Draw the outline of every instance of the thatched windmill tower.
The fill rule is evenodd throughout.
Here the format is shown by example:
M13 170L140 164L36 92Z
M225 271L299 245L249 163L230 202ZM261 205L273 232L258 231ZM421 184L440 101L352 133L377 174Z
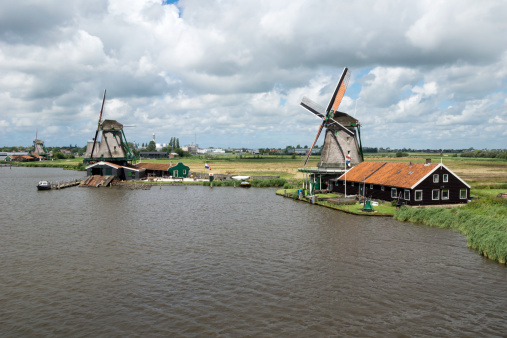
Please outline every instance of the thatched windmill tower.
M114 120L106 120L102 121L102 117L106 94L104 90L104 94L95 136L93 140L88 142L86 151L84 157L84 163L92 163L98 161L105 161L114 163L123 166L132 161L134 157L129 147L124 133L122 124ZM97 140L99 133L101 133L101 140L99 143Z
M32 154L34 154L38 155L39 158L43 159L47 159L50 155L50 154L44 145L44 141L38 139L37 135L38 133L36 129L36 136L33 142L33 144L34 150L33 148Z

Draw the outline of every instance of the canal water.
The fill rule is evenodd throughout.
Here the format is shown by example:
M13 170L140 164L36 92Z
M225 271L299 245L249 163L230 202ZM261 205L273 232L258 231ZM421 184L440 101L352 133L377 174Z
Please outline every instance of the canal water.
M82 177L84 173L45 168L0 168L1 203L0 234L0 337L33 336L89 337L94 336L331 336L504 336L507 332L507 267L484 258L466 247L465 237L459 233L381 218L355 216L275 196L275 189L188 186L155 186L150 190L120 190L112 188L70 188L58 191L36 191L36 183L42 179L55 181Z

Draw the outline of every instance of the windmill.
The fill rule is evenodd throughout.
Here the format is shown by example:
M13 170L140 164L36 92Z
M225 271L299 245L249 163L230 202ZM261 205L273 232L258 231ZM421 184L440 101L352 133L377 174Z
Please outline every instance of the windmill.
M360 137L360 124L355 118L345 113L337 111L346 90L349 81L350 75L348 68L344 68L343 72L329 103L326 109L306 97L303 97L301 105L322 120L315 138L304 163L305 168L312 151L323 129L326 128L324 143L318 165L319 168L342 168L359 163L363 161L363 155Z
M84 157L84 162L91 163L98 160L112 162L121 165L126 165L128 161L132 161L134 157L128 145L123 129L124 126L120 123L114 120L102 120L106 94L106 89L104 92L103 99L94 139L88 142L86 151ZM102 132L100 143L97 141L99 132Z
M42 158L46 160L49 154L49 153L45 147L44 145L44 141L38 139L38 131L36 128L36 134L35 138L33 142L34 150L31 152L38 155Z

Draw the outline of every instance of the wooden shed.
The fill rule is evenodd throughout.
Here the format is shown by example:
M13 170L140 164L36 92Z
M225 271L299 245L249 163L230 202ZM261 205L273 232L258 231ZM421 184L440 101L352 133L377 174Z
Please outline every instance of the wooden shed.
M470 195L470 186L443 164L433 164L428 161L425 163L364 162L360 163L334 181L332 190L337 192L344 193L346 188L347 195L357 194L388 201L393 200L399 200L409 205L430 205L445 204L466 203Z
M181 161L177 164L169 168L169 174L174 178L186 178L188 175L190 170L189 166L184 165Z

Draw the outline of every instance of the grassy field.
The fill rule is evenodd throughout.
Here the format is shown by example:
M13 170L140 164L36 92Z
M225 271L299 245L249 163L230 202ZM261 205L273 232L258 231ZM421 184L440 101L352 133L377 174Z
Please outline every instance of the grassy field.
M206 161L211 167L213 173L240 175L264 175L279 176L290 181L303 178L303 174L297 171L304 166L304 156L297 156L293 159L291 155L281 155L277 156L267 155L263 156L253 155L220 155L211 157L202 155L197 155L180 159L144 160L145 162L176 163L180 161L189 166L191 171L204 173L209 171L203 167ZM444 153L443 162L447 167L472 186L474 193L483 194L480 190L486 188L507 190L507 161L500 159L466 158L447 156ZM433 163L440 162L441 158L438 154L411 153L409 157L396 158L394 154L366 154L365 161L387 161L424 163L427 158L431 158ZM69 169L83 168L81 158L39 162L32 162L24 164L31 166L48 166L61 167ZM318 162L319 156L312 156L306 167L315 167Z

